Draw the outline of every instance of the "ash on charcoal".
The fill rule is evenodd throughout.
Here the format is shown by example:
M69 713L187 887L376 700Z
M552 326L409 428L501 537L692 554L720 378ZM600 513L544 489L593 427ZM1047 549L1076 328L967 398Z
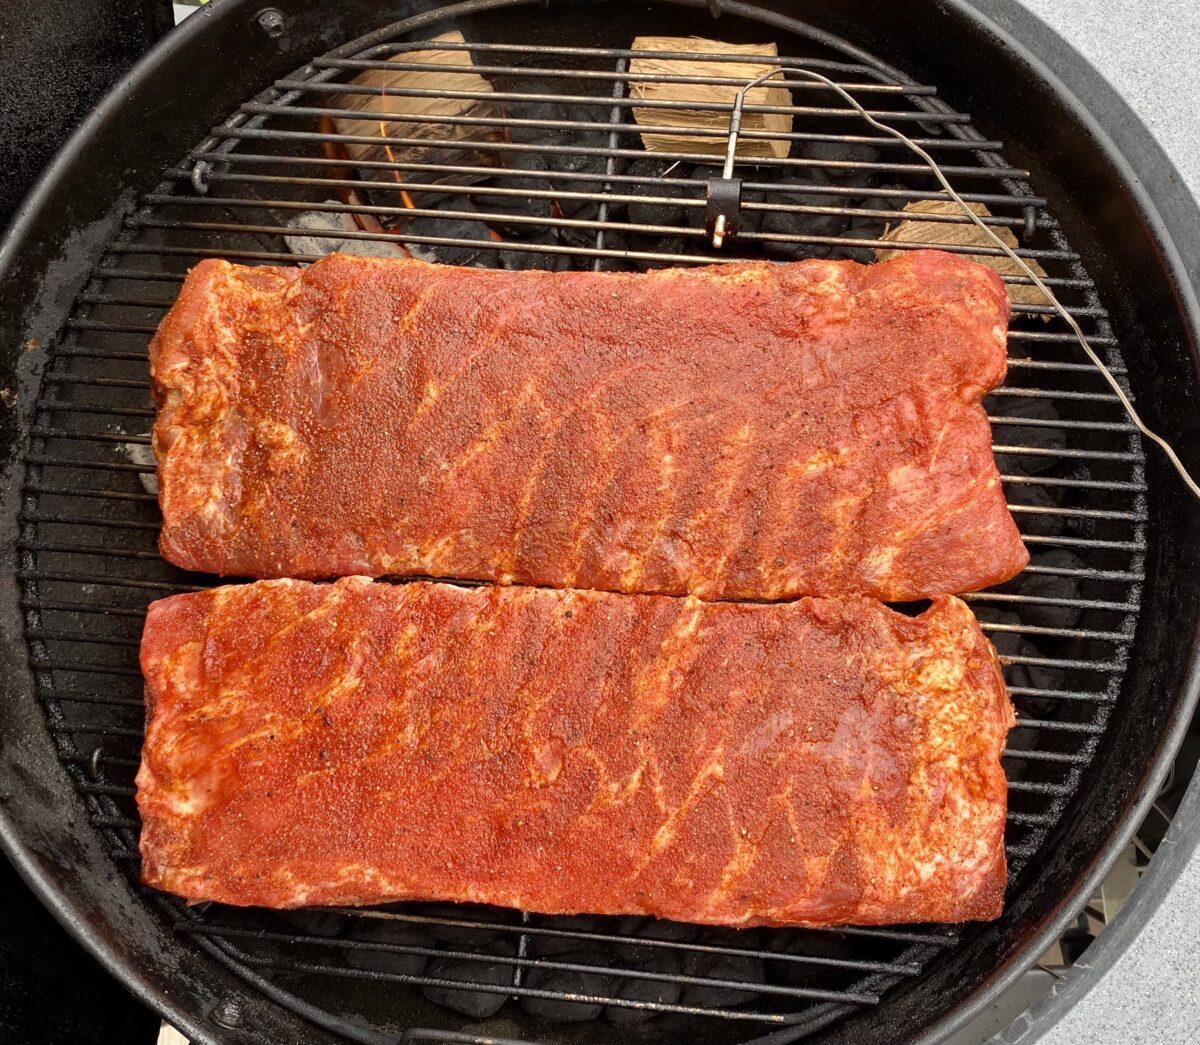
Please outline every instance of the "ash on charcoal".
M673 1004L679 1001L682 991L681 984L672 980L664 980L629 977L617 980L613 992L614 997L623 1000L659 1004ZM605 1019L617 1026L629 1026L647 1021L658 1014L656 1010L609 1005L604 1010ZM681 967L678 957L668 952L660 952L639 963L637 968L643 971L663 974L674 977L680 973Z
M450 958L436 958L430 962L425 974L431 978L452 980L474 985L503 986L512 985L515 967L505 962L484 962ZM454 989L442 986L424 985L421 991L429 1000L472 1018L481 1019L495 1015L511 996L505 993ZM498 944L493 944L482 951L498 957L511 956L511 951Z
M302 212L289 218L286 223L288 227L298 230L298 235L285 235L284 240L288 250L295 254L321 257L336 252L369 257L406 257L408 252L400 245L390 241L361 240L353 238L341 238L335 233L349 233L359 231L352 214L341 212L326 212L316 210ZM317 232L334 233L334 235L305 235L304 232ZM340 200L325 201L340 206Z
M131 463L141 468L151 469L155 467L156 461L152 447L148 444L130 442L118 444ZM158 490L156 473L152 471L138 472L138 479L144 490L153 495L157 495Z
M836 142L817 141L805 143L800 147L800 154L803 158L823 163L851 162L874 163L879 161L880 155L878 150L865 143L848 144ZM877 172L852 168L822 167L820 172L833 183L868 189L877 183Z
M764 963L759 959L740 955L701 953L684 953L681 968L683 975L731 981L741 984L762 984L766 982ZM681 1002L687 1006L718 1008L738 1005L755 998L758 992L739 986L715 986L687 984L681 993Z
M564 995L609 997L613 986L612 978L601 974L553 968L529 968L526 973L524 981L525 986ZM525 996L520 999L520 1006L532 1015L548 1021L565 1022L581 1022L595 1019L605 1006L601 1003L534 996ZM557 961L587 963L590 957L585 953L557 955Z
M433 947L433 941L429 934L406 923L363 917L352 922L345 932L345 938L365 943L428 948ZM424 971L428 961L427 956L394 951L363 948L347 948L346 961L355 968L397 975L416 976Z

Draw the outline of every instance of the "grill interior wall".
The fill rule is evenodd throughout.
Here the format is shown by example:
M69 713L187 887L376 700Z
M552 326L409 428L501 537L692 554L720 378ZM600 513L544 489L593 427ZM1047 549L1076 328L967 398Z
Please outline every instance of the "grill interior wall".
M287 223L346 188L328 182L339 171L316 114L335 88L320 89L314 77L345 83L362 64L319 60L247 106L165 179L128 221L80 299L68 328L53 349L39 399L29 459L21 544L30 655L62 757L116 858L136 874L136 831L132 781L143 729L137 650L145 605L171 593L216 583L175 569L159 559L149 440L153 413L146 369L146 341L198 257L219 256L252 263L296 263ZM405 1021L453 1029L505 999L510 1031L562 1040L603 1040L611 1025L637 1021L646 1034L685 1033L702 1041L742 1040L763 1025L811 1021L813 1030L848 1007L877 1004L888 988L958 942L954 928L743 932L655 924L645 919L548 918L431 904L319 915L190 908L162 899L165 916L219 954L273 977L283 988L339 1016L364 1015L373 1027L400 1031ZM703 245L704 179L714 171L692 159L647 158L626 105L628 55L611 51L562 54L522 44L474 50L476 65L509 71L488 74L510 115L552 126L524 127L501 153L542 157L535 177L483 169L509 187L536 184L557 206L513 217L478 195L478 184L422 194L421 210L460 211L466 198L503 241L464 237L440 216L410 217L392 233L358 231L355 242L422 241L420 247L447 262L628 269L735 257L802 257L812 254L869 260L888 219L906 200L934 195L933 180L910 154L887 143L870 142L878 156L850 150L876 135L846 114L809 112L840 105L827 93L806 88L794 91L798 107L789 161L740 168L751 206L747 227L719 256ZM1016 886L1102 742L1107 715L1116 700L1138 607L1146 515L1139 439L1061 321L1044 322L1040 306L1017 307L1008 383L987 401L1006 490L1034 561L1023 575L996 590L969 596L1004 659L1019 717L1004 763L1010 782L1008 850ZM998 144L978 140L966 118L945 109L928 88L888 84L878 71L812 53L807 60L920 138L950 170L957 188L981 200L1021 237L1031 211L1037 232L1021 238L1086 331L1121 374L1120 355L1095 292L1040 198L1003 164ZM401 175L409 182L359 184L370 206L339 203L338 211L402 220L401 184L412 184L422 172L373 167L371 179ZM581 103L523 101L532 92L590 95ZM206 195L193 189L193 164L207 163ZM409 45L388 43L361 61L377 61ZM604 126L563 131L563 119Z

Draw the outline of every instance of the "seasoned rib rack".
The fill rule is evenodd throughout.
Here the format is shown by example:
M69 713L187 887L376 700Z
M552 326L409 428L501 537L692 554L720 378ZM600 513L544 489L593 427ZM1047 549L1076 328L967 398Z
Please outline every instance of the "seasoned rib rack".
M140 654L147 681L147 737L138 778L143 880L187 898L282 908L424 899L482 902L553 914L645 915L719 925L837 925L998 918L1003 898L1005 783L998 756L1014 719L994 651L963 602L944 596L914 620L865 598L752 605L586 591L416 583L396 586L347 577L330 586L283 579L183 595L151 605Z
M474 271L407 260L332 255L306 270L204 262L193 271L149 348L159 414L154 429L165 558L188 569L250 577L435 576L617 591L754 599L861 594L901 601L979 588L1014 577L1029 559L1002 495L981 398L1004 378L1008 303L1001 280L988 268L941 252L919 251L874 266L822 261L667 270L645 275Z

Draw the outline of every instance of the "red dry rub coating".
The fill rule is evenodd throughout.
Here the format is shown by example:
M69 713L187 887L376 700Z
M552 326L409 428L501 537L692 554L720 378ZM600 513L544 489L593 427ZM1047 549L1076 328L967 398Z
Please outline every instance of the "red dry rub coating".
M996 918L1004 892L1006 786L999 759L1013 715L993 649L963 602L944 596L914 619L865 598L758 605L518 587L463 588L426 581L397 586L352 577L328 586L283 579L176 596L151 605L140 654L147 683L148 725L138 783L143 881L190 899L275 907L416 899L489 903L545 913L641 914L723 925L864 924Z
M976 589L1011 578L1028 556L1004 501L980 398L1004 379L1008 299L993 270L939 251L917 251L878 265L820 261L738 264L643 274L511 272L442 267L417 261L331 256L307 268L248 268L208 259L194 268L150 348L159 415L154 429L165 558L185 568L236 576L422 575L724 599L863 593L894 601Z

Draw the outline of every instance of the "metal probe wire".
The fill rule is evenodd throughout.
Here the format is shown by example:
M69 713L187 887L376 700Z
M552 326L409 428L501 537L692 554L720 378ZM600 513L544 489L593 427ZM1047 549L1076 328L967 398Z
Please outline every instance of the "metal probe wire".
M1159 446L1194 496L1200 500L1200 488L1169 443L1145 425L1125 391L1105 364L1088 343L1082 328L1031 267L991 229L959 195L928 152L902 132L877 120L841 86L819 73L805 69L776 67L747 83L738 90L730 116L727 147L722 176L727 179L732 178L736 155L737 138L740 131L746 95L751 89L780 74L787 73L821 83L836 93L873 127L898 140L924 161L940 183L945 193L958 204L969 219L1027 275L1070 327L1087 357L1103 376L1124 408L1129 418L1141 434ZM720 247L724 238L725 220L721 214L714 229L713 246Z

